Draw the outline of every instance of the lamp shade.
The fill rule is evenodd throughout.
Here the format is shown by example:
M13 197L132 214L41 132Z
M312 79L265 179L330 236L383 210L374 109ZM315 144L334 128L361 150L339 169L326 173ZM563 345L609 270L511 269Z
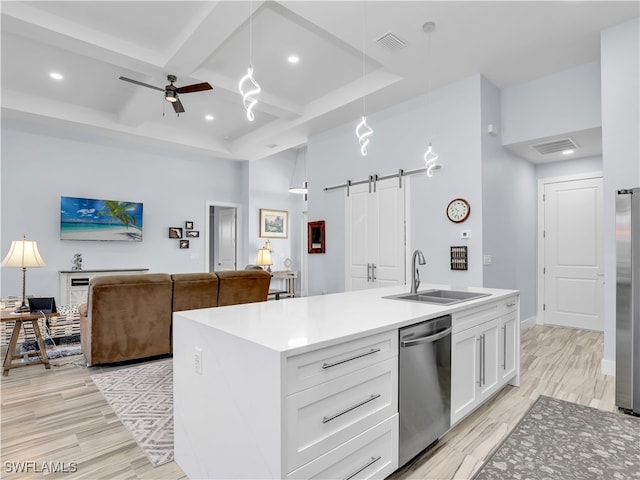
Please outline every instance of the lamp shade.
M10 249L3 261L1 266L9 267L26 268L43 267L47 266L39 253L36 241L27 240L24 238L21 240L13 240Z
M258 254L256 264L262 266L269 266L273 265L273 262L271 256L271 252L266 248L262 248L258 250Z

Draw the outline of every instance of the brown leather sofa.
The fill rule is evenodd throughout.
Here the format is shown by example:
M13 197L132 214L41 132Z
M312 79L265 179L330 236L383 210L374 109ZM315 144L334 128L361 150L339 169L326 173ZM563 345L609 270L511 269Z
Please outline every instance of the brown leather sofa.
M271 275L265 271L252 270L205 273L119 275L96 277L91 280L87 303L80 306L80 329L82 350L89 366L98 364L122 362L172 353L172 313L178 311L266 301Z

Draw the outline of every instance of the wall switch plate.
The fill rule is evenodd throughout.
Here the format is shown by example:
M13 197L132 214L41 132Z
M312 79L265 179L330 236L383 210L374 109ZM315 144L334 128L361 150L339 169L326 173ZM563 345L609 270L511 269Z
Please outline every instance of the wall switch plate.
M471 236L471 231L469 230L462 230L460 233L460 238L463 239L469 239Z
M483 263L484 265L488 265L492 264L492 256L490 255L485 254L484 256L483 254Z
M195 347L194 352L194 365L195 373L197 374L202 375L202 349L198 347Z

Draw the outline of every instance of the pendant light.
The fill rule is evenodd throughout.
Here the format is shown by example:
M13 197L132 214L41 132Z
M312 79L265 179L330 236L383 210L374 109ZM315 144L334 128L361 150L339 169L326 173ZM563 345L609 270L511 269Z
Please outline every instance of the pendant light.
M289 193L298 194L302 194L306 195L308 192L307 184L306 159L307 145L301 148L296 151L296 157L290 183ZM296 183L294 183L296 170L299 162L298 163L299 154L302 149L303 161L303 165L304 181L299 185Z
M253 111L254 106L258 103L258 100L254 97L261 92L261 88L253 76L254 69L252 63L252 2L250 2L249 31L249 65L246 76L245 74L239 82L238 87L239 91L242 96L243 105L246 111L246 116L249 121L253 121L255 117Z
M366 93L362 96L363 108L363 114L360 121L357 126L355 131L360 147L360 152L362 156L367 156L367 146L370 142L370 137L373 133L373 129L367 124L366 111ZM366 50L366 3L363 2L363 35L362 46L363 68L363 89L365 85Z
M428 146L423 156L426 168L426 173L428 177L433 177L434 172L442 168L442 164L436 163L439 157L433 150L432 142L429 142ZM427 64L430 65L431 58L431 33L435 30L436 24L430 21L425 23L423 26L423 30L427 35ZM430 87L430 74L427 77L427 110L429 109ZM430 111L427 113L431 119Z

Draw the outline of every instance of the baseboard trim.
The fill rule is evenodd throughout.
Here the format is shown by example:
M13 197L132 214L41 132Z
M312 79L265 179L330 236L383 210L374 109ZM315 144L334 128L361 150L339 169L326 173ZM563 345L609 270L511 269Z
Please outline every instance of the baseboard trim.
M601 372L606 375L613 376L615 376L616 372L616 362L611 360L608 360L603 358L601 361Z
M521 326L521 332L526 330L532 327L537 324L537 318L538 317L534 316L521 321L520 328Z

